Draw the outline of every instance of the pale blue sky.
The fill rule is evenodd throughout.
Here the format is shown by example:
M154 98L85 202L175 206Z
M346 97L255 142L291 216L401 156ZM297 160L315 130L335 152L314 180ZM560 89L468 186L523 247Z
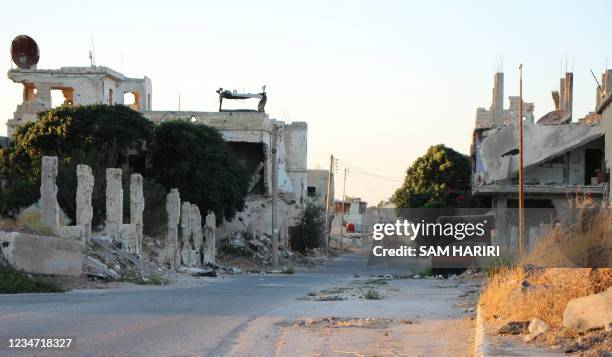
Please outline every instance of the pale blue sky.
M10 117L21 97L21 88L3 75L10 68L9 43L17 34L28 34L38 42L41 52L39 68L89 65L88 53L93 34L98 65L108 66L132 77L149 76L153 81L153 110L176 110L178 103L178 91L182 93L182 109L214 111L217 105L216 87L255 90L267 83L269 96L267 110L273 118L289 121L306 121L309 125L309 168L327 168L331 153L355 169L347 184L347 194L362 197L373 203L390 195L399 184L408 165L430 145L442 143L468 154L476 108L490 106L492 78L498 57L503 56L506 81L505 96L518 94L518 63L524 63L525 100L535 102L536 118L552 109L551 90L557 89L562 59L566 58L575 75L574 117L581 117L594 107L595 85L588 69L601 73L612 52L607 36L612 16L612 3L604 1L452 1L170 1L108 1L27 1L6 3L0 15L0 47L5 46L6 55L0 61L0 135L6 135L5 119ZM363 172L386 177L366 176Z

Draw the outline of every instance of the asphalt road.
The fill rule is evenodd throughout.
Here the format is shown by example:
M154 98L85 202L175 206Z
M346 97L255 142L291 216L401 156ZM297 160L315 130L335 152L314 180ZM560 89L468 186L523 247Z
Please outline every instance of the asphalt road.
M77 290L62 294L24 294L0 296L0 335L1 339L36 336L63 336L75 338L71 350L52 352L28 352L23 355L152 356L222 356L230 354L239 336L254 321L266 315L299 315L305 305L298 304L298 299L314 289L330 286L351 279L356 272L362 275L393 273L393 268L366 268L366 256L348 255L337 258L314 270L293 275L264 275L256 274L182 281L165 287L137 287L101 290ZM422 315L435 312L438 316L454 313L451 300L442 298L437 306L429 295L416 299L411 309L403 303L399 308L406 308L406 314L413 314L415 310ZM432 286L425 280L414 280L415 291ZM1 347L0 356L16 355L16 351ZM370 314L361 307L354 314ZM335 304L321 305L329 307L333 313Z

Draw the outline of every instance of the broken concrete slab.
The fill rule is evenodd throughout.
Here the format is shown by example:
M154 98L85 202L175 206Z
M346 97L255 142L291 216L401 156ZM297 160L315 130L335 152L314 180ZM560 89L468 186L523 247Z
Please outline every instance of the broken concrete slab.
M2 244L1 250L8 262L17 269L29 273L49 275L77 276L81 275L82 267L84 246L83 242L70 239L32 235L24 233L14 232L8 233L4 232L0 232L0 240Z
M563 315L563 325L566 327L575 331L582 332L596 328L603 328L607 324L612 322L612 287L603 292L574 299L569 301Z

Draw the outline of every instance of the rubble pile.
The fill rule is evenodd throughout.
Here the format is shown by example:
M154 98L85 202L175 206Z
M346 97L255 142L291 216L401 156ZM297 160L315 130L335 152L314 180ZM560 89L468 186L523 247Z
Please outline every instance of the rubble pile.
M234 257L242 257L250 260L257 265L262 266L268 266L272 264L272 240L270 236L266 234L259 236L254 234L242 233L232 233L220 244L219 251L219 256L222 261L226 261ZM279 265L296 265L308 267L313 267L321 263L325 258L324 252L320 249L314 249L310 250L305 254L290 250L282 244L279 244Z

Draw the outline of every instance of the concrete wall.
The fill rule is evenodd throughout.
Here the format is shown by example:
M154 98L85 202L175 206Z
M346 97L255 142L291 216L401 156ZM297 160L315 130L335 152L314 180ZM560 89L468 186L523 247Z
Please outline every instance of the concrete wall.
M321 170L307 169L307 190L314 187L314 196L309 195L307 191L308 198L308 202L312 203L325 209L329 176L329 170ZM332 191L330 195L332 198L331 203L333 208L334 194L334 188L330 187Z
M78 276L81 274L83 258L84 242L54 237L47 237L15 232L8 233L0 231L0 243L2 247L2 253L11 264L17 269L30 273L50 275L55 275Z

